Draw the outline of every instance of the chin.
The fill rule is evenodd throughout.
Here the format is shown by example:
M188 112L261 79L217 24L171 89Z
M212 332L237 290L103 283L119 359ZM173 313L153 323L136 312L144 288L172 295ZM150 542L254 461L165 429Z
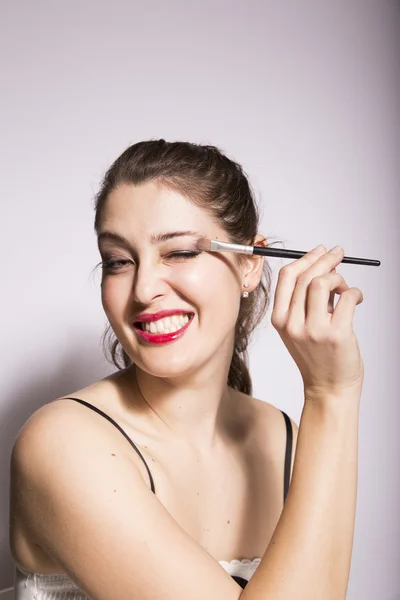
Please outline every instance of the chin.
M204 364L203 361L198 361L195 365L193 356L190 357L190 363L188 359L188 353L184 353L187 355L173 356L172 351L165 359L155 358L152 360L145 360L141 357L136 356L132 353L130 356L136 366L143 371L154 377L165 379L186 378L191 377L195 374L198 373Z

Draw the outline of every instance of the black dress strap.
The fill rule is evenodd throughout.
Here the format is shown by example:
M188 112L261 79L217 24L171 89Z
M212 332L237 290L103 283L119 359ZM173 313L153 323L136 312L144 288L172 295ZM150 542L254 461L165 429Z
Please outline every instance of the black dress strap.
M143 461L146 467L147 471L149 475L151 487L152 492L155 493L155 488L153 478L150 471L148 466L143 456L137 446L133 443L129 437L117 423L110 417L102 411L96 407L90 404L83 400L77 398L69 397L65 397L62 399L71 399L76 401L82 404L95 411L101 415L109 421L122 433L138 454Z
M243 590L247 585L248 583L248 580L239 576L233 575L230 576L241 586Z
M287 434L286 445L285 457L284 476L284 501L285 503L290 483L291 458L292 456L292 444L293 436L291 420L285 412L281 410L285 420Z

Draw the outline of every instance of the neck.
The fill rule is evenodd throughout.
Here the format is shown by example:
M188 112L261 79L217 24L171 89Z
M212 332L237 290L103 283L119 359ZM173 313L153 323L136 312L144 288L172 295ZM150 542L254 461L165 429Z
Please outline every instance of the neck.
M137 396L144 411L148 411L148 416L166 435L183 442L195 450L197 454L207 456L219 447L228 445L237 442L241 435L241 428L238 421L240 404L239 394L227 386L226 381L227 374L218 372L211 377L209 373L205 376L198 375L195 380L191 378L185 381L180 377L168 379L153 376L134 365L126 370L130 383L137 391Z

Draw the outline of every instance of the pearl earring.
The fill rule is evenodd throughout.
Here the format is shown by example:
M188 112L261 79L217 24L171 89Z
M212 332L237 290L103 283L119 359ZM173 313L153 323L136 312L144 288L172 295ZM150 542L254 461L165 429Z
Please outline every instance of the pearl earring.
M249 296L249 292L245 291L242 293L242 297L245 298L247 298ZM250 285L246 282L243 284L246 288Z

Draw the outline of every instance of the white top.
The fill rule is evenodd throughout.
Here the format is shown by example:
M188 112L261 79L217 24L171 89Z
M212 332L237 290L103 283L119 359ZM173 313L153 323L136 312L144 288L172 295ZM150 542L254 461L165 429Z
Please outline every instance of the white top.
M15 570L14 589L14 600L90 600L71 579L67 574L40 574L28 572L16 566ZM219 563L230 575L239 577L249 581L260 563L262 558L256 558L252 560L248 559L228 561L219 561Z

